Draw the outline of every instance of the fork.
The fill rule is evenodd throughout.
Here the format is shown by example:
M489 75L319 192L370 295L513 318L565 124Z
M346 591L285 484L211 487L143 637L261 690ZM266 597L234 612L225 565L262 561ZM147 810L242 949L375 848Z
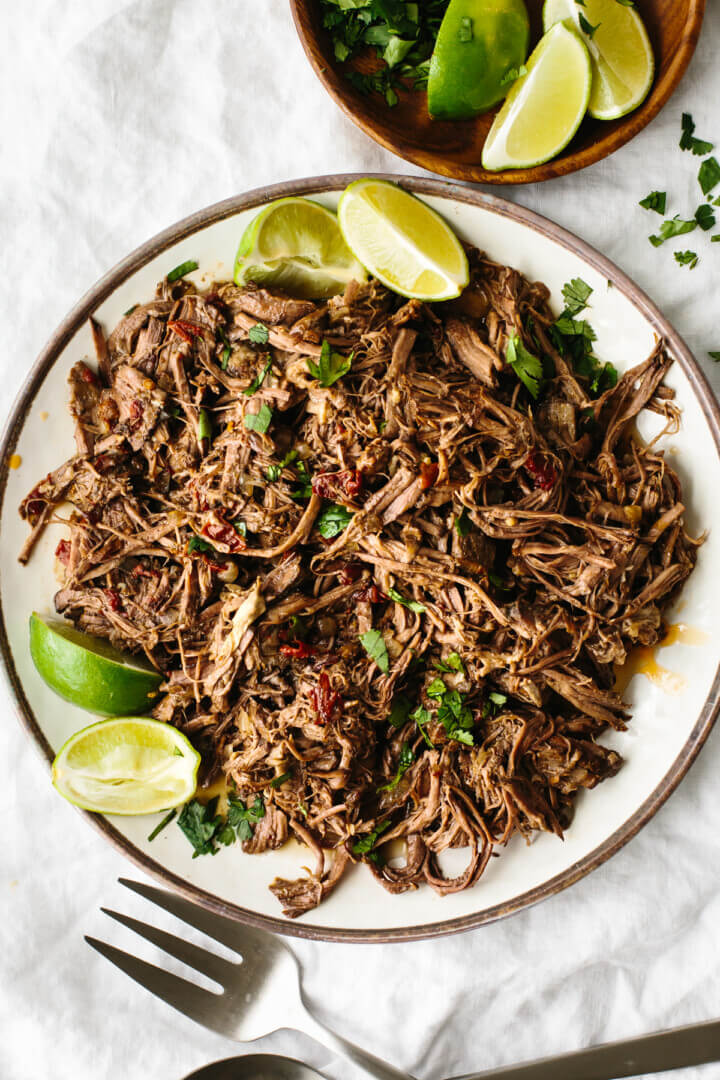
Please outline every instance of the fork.
M121 884L238 954L242 962L234 962L172 934L111 909L101 908L104 913L168 954L202 974L223 988L223 994L218 994L92 937L84 936L88 944L146 989L189 1018L220 1034L240 1042L250 1042L284 1029L299 1030L350 1061L376 1080L414 1080L409 1074L399 1070L333 1032L315 1018L309 1010L302 987L300 966L295 955L280 937L207 911L184 898L147 884L120 878ZM278 1002L283 1002L280 1024L278 1018Z

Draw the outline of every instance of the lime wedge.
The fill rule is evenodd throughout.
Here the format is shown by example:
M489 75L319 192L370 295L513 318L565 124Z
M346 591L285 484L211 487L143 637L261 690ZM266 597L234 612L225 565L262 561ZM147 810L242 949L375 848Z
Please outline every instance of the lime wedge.
M640 105L649 92L654 76L654 59L651 44L644 24L636 8L614 0L585 0L582 8L573 0L545 0L543 11L543 23L546 30L561 20L571 20L573 26L581 33L590 53L593 73L593 81L588 110L594 118L608 120L621 117Z
M30 618L30 652L37 670L46 683L63 698L82 708L100 715L115 716L138 714L151 708L158 695L158 688L163 678L157 671L116 650L105 641L82 633L69 624L56 620L44 620L34 612Z
M196 790L196 776L201 757L185 736L171 725L147 718L119 718L95 723L77 732L65 742L52 764L52 781L57 791L69 801L87 810L122 815L150 814L176 806L189 800Z
M429 301L444 300L457 297L468 282L468 262L463 248L455 234L441 217L426 204L392 183L368 178L352 182L342 194L338 208L338 222L349 247L370 273L392 290L404 296Z
M484 168L493 171L534 166L549 160L558 154L573 138L587 110L592 80L589 52L579 36L561 22L544 35L527 62L527 72L516 81L494 121L483 148L482 161Z
M233 278L240 287L250 282L281 288L293 296L312 299L328 297L342 292L351 280L365 280L365 271L348 249L340 231L335 215L319 204L297 196L273 201L256 215L243 234L237 253Z
M507 73L512 69L519 69L526 59L529 41L530 26L525 0L450 0L439 30L430 62L428 82L428 110L432 117L451 119L470 117L486 111L505 97L508 90Z

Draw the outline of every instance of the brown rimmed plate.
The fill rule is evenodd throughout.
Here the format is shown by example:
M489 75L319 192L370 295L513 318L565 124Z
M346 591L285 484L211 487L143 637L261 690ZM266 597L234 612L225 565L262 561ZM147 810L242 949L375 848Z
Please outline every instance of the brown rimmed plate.
M319 0L290 0L297 31L314 71L336 103L370 137L399 156L430 171L459 180L496 184L518 184L539 182L572 173L605 158L637 135L658 113L676 89L689 64L700 36L706 0L636 0L636 6L647 26L656 59L656 75L650 93L639 108L619 120L602 122L587 117L569 146L552 161L531 168L490 172L480 167L482 148L497 109L467 121L439 121L429 119L424 91L401 91L399 103L391 109L378 94L366 95L356 90L345 76L349 66L336 62L329 34L322 27ZM532 23L532 44L541 36L543 0L526 0ZM351 64L364 74L378 67L372 51Z
M530 847L515 839L503 850L474 889L440 899L428 888L393 897L377 885L363 866L353 869L323 906L292 923L283 918L266 886L276 875L296 877L307 860L307 851L295 845L261 856L247 856L232 847L211 858L191 859L191 849L174 824L149 843L147 838L157 819L84 816L132 861L170 887L220 913L280 932L319 939L371 942L420 939L469 929L516 912L573 884L624 846L661 806L683 778L713 726L720 699L720 608L716 570L720 554L720 415L717 402L686 345L644 293L614 265L581 240L538 215L496 197L435 180L408 178L399 182L441 212L463 238L549 286L559 309L563 282L579 275L593 287L591 319L598 335L597 353L623 370L647 356L658 334L664 337L676 362L668 378L684 414L681 430L663 442L685 485L690 531L711 530L695 570L681 597L682 622L693 631L661 651L661 666L673 675L662 685L638 674L625 691L634 715L628 731L607 736L627 761L617 777L580 796L574 821L564 841L542 834ZM56 587L53 554L62 526L50 526L26 569L17 564L17 555L27 531L16 510L21 499L40 478L74 452L71 421L65 407L67 374L73 362L93 352L86 319L92 313L109 329L130 306L151 296L157 281L174 266L190 258L199 261L198 282L230 273L239 236L257 208L277 197L307 195L331 207L354 176L330 176L297 181L253 191L205 209L170 228L136 250L98 282L61 323L32 368L4 430L0 472L0 602L0 654L21 721L48 764L65 738L93 718L56 698L39 679L28 656L27 621L31 609L49 612ZM466 852L451 851L448 872L459 871ZM642 420L641 435L652 434L653 415Z

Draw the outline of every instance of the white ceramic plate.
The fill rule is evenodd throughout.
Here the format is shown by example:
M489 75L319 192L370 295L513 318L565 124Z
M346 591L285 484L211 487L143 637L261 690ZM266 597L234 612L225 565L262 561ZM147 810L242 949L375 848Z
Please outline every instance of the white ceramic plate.
M699 643L680 642L659 651L657 661L673 675L663 687L638 674L625 692L634 716L628 731L607 736L627 762L617 777L578 798L576 817L563 842L544 833L530 846L514 839L473 889L443 898L426 888L395 897L382 889L363 866L355 868L321 906L295 922L285 920L267 886L275 876L298 877L308 852L295 844L262 856L246 856L236 847L193 861L189 844L173 824L150 844L146 838L157 819L85 816L134 861L176 889L218 911L283 932L330 939L374 941L418 938L470 928L518 910L573 883L614 853L645 824L683 777L714 723L720 691L720 611L717 569L720 561L720 429L717 402L685 345L645 295L613 265L572 235L536 215L503 200L439 181L408 179L401 182L442 213L462 238L550 287L558 311L562 308L561 285L578 275L593 287L591 322L598 334L597 353L622 371L648 356L657 334L665 337L676 362L668 379L684 415L681 432L663 441L684 484L690 531L710 530L696 567L671 618L692 628ZM75 451L71 421L65 406L67 373L76 360L94 353L86 318L93 313L108 331L129 307L152 296L157 282L172 268L189 258L199 261L198 282L231 275L238 240L257 207L272 199L293 194L308 195L333 208L339 193L355 175L299 181L256 191L202 211L150 241L103 278L66 318L36 363L17 402L4 437L0 477L2 546L0 552L0 648L22 720L48 760L71 733L90 722L87 714L59 700L36 675L27 648L27 620L31 609L49 613L57 586L52 567L60 527L48 528L26 569L16 558L28 530L16 508L33 484ZM464 865L465 852L449 852L446 868ZM13 453L22 457L18 468L8 468Z

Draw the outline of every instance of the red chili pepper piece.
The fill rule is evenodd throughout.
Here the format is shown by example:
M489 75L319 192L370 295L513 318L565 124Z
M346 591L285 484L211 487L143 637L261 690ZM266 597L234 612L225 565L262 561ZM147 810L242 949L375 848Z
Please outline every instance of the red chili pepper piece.
M372 604L377 604L387 601L388 597L377 585L372 584L355 593L353 598L358 601L368 602Z
M221 543L228 547L231 552L237 552L244 549L247 545L242 537L232 525L228 523L217 513L215 515L216 520L207 521L201 531L201 535L217 543Z
M172 320L167 323L169 329L176 333L181 338L188 343L192 343L193 339L197 337L202 337L203 333L203 328L193 323L181 320Z
M142 418L144 410L144 405L135 399L131 404L130 409L130 418L134 426L137 425Z
M353 498L359 494L363 485L363 475L361 470L345 470L332 473L319 473L312 479L312 488L315 493L326 499L333 499L339 494L343 494L349 498Z
M427 490L435 484L437 480L439 472L439 465L436 463L431 463L423 462L420 469L422 485L422 490Z
M338 691L332 691L329 677L326 672L321 672L319 679L318 687L310 692L316 714L320 723L326 723L334 718L336 711L342 711L342 699Z
M362 569L361 565L353 563L348 563L340 569L338 576L341 584L348 585L358 580L362 573Z
M528 457L523 465L532 478L536 487L544 491L552 490L557 480L557 473L554 467L548 462L538 452L533 451Z
M58 544L55 551L55 555L63 565L67 566L69 561L71 548L69 541L63 539Z
M80 368L80 375L85 382L91 385L96 385L98 380L94 372L86 365L81 363Z
M114 613L122 609L122 603L119 593L115 589L107 588L103 590L107 596L110 607Z
M283 655L297 659L304 659L318 655L318 649L314 646L304 642L299 642L295 645L291 645L285 644L280 646L280 651Z

